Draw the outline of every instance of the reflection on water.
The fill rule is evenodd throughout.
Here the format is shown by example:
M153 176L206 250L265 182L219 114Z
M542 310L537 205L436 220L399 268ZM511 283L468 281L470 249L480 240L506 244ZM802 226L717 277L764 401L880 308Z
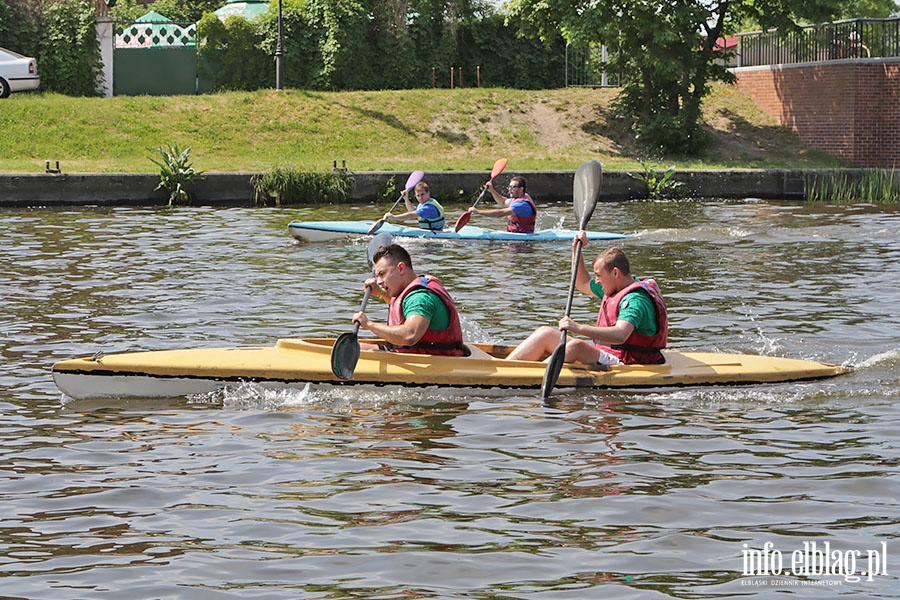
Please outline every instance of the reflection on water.
M786 355L855 365L856 374L822 382L738 388L680 389L666 392L557 394L548 404L535 397L430 396L422 391L297 390L277 393L246 385L185 399L66 402L53 386L48 369L54 360L93 352L270 343L281 336L342 334L361 299L361 282L367 275L365 240L301 246L286 235L288 221L380 215L376 206L295 209L115 208L0 210L3 299L0 420L5 596L78 598L493 597L772 597L776 595L898 597L898 510L900 322L895 317L900 254L897 209L868 206L835 207L752 201L742 202L618 203L598 206L591 228L632 234L622 242L637 273L657 277L670 301L673 347ZM569 281L569 245L464 244L416 241L407 243L419 271L438 274L456 296L470 340L515 343L538 324L554 323L564 310ZM791 558L814 542L840 552L827 573L791 569ZM766 545L784 559L783 572L746 571L747 551ZM543 225L574 226L570 206L542 205ZM592 321L598 306L579 296L572 316ZM868 559L886 549L887 576Z

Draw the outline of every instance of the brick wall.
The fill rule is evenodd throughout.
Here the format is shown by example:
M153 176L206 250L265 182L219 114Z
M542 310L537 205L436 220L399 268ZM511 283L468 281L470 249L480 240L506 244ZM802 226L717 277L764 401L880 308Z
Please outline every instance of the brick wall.
M900 59L860 59L734 69L738 84L765 112L796 132L802 141L814 148L845 158L860 167L900 168Z

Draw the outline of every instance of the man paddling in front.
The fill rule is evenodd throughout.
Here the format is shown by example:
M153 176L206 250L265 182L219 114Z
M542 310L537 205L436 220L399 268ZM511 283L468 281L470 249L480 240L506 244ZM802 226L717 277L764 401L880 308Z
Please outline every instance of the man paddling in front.
M397 352L455 356L462 356L464 352L463 336L458 313L452 298L438 279L430 275L419 276L414 272L410 255L401 245L393 244L380 248L374 255L373 260L375 277L367 280L364 285L373 289L372 294L388 300L390 305L387 324L377 323L370 320L364 311L353 315L352 321L384 340L385 344L361 344L362 348L369 350L381 349Z
M564 362L607 365L632 364L660 364L666 362L661 350L666 347L668 324L666 304L654 279L638 279L631 274L628 258L621 249L613 247L599 253L593 262L593 278L583 263L576 265L576 287L585 294L602 298L596 326L579 324L569 317L561 318L558 329L543 325L513 350L507 359L536 361L552 353L559 344L561 330L588 337L593 341L571 338L566 343ZM587 244L586 232L580 230L575 239Z

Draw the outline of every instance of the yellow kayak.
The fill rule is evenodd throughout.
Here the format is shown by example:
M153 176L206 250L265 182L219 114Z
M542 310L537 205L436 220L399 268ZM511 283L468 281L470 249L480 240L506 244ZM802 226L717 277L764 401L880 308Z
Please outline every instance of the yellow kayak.
M362 351L352 379L340 380L332 373L330 358L334 339L281 339L273 346L241 347L137 352L95 356L59 361L52 366L53 380L63 393L74 399L105 397L177 397L210 392L231 384L251 382L270 388L302 388L310 384L318 386L408 387L412 388L477 389L492 393L511 391L540 391L546 366L543 362L504 360L513 347L487 344L468 344L471 356L454 357ZM666 363L661 365L630 365L607 367L570 364L563 367L554 389L638 389L706 385L743 385L821 379L846 374L851 369L833 364L786 358L719 353L666 351Z

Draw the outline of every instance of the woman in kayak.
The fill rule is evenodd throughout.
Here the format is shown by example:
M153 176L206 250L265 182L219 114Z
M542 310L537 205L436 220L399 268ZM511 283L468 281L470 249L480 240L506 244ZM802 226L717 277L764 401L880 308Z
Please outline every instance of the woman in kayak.
M524 177L516 176L511 179L508 189L510 195L507 199L493 187L492 181L488 181L484 187L491 193L496 203L502 208L492 209L479 209L475 207L470 208L468 212L490 216L504 216L508 217L507 231L518 233L534 233L537 211L533 200L526 190L526 181Z
M435 199L431 198L429 187L426 182L419 182L414 189L418 205L414 208L407 190L402 193L408 212L397 215L388 212L382 217L386 220L392 217L401 220L417 218L420 228L430 230L441 231L445 223L445 210Z
M365 312L357 312L351 320L384 340L385 344L361 344L362 348L370 350L379 349L396 352L454 356L462 356L464 352L463 336L458 313L452 298L437 278L427 275L419 276L414 272L410 255L402 246L393 244L380 248L373 256L375 278L367 279L365 287L371 287L373 296L385 298L390 305L387 325L370 321Z
M552 353L559 344L560 331L566 330L570 333L589 337L593 342L574 338L568 340L565 351L565 362L574 363L610 365L627 364L658 364L666 362L660 350L666 347L668 324L666 304L654 279L638 279L631 274L628 258L621 249L613 247L602 251L593 262L593 278L582 263L577 265L576 285L582 293L603 298L596 326L579 324L569 317L562 317L557 328L541 326L509 354L508 359L537 361ZM581 231L575 236L586 246L587 241L585 232Z

